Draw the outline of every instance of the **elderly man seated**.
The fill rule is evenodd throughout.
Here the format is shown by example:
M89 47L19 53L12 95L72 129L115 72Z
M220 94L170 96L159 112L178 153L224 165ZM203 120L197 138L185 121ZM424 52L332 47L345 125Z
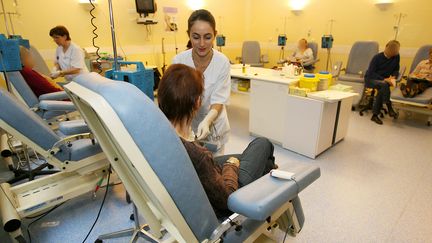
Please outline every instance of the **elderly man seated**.
M396 79L399 73L400 63L400 57L399 52L400 48L400 44L397 40L393 40L388 42L386 46L384 51L377 54L373 57L370 63L367 71L365 75L365 81L366 87L376 89L378 92L374 100L373 109L373 115L371 120L378 124L383 124L382 120L378 116L380 113L384 102L387 106L390 116L396 118L397 114L393 109L392 104L390 100L390 87L395 85Z
M30 52L27 48L20 46L20 54L21 62L23 66L22 70L20 72L26 82L32 90L37 97L44 94L49 93L56 92L64 90L56 84L48 77L34 70L35 62Z
M423 93L428 88L432 87L432 47L429 51L429 59L424 60L419 63L416 67L414 71L408 76L407 80L407 84L401 84L400 88L402 93L404 97L412 98L419 94Z

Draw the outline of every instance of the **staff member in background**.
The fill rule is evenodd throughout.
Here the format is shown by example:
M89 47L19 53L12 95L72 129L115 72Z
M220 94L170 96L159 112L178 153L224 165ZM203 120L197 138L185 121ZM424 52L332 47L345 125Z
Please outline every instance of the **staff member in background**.
M374 99L373 110L373 115L371 120L378 124L383 124L382 120L377 116L380 114L382 107L384 103L386 104L388 109L389 115L391 117L397 118L397 113L393 110L391 101L390 100L390 86L393 86L399 73L400 65L400 57L399 52L400 48L400 44L397 40L392 40L386 44L384 52L379 53L374 56L369 65L369 67L365 75L365 81L366 87L371 88L377 89L378 93Z
M215 20L212 14L208 10L201 9L193 12L188 20L188 28L187 32L191 42L192 48L181 53L174 57L173 64L184 64L200 71L204 75L205 85L205 91L202 100L202 104L197 114L192 123L192 128L195 134L196 140L204 140L215 147L211 150L217 155L224 154L224 146L228 140L230 127L225 106L229 100L231 84L230 69L230 63L227 57L213 48L213 44L217 33Z
M79 46L72 42L68 30L63 26L56 26L50 30L49 34L57 45L54 71L50 74L53 79L60 77L65 77L65 79L69 81L79 74L88 72L87 68L84 61L84 52Z
M296 51L292 54L292 58L291 61L296 62L300 62L305 70L311 70L313 69L313 65L314 58L312 49L308 47L308 43L306 39L305 40L304 38L299 40L298 45Z

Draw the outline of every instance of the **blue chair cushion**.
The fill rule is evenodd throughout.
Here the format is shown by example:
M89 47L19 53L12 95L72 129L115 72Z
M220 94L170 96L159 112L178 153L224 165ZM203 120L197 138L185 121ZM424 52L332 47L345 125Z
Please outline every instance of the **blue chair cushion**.
M242 188L231 194L228 200L228 206L230 210L255 220L264 220L285 203L290 200L297 197L298 193L308 186L313 182L320 177L320 169L315 166L305 165L298 163L289 163L279 169L296 173L295 174L295 181L291 180L286 180L272 177L268 174L262 177L250 184Z
M421 94L416 96L413 98L405 98L402 94L399 88L395 88L392 92L391 95L391 99L395 101L410 102L411 102L426 106L426 105L431 104L432 104L432 88L428 88L426 91Z

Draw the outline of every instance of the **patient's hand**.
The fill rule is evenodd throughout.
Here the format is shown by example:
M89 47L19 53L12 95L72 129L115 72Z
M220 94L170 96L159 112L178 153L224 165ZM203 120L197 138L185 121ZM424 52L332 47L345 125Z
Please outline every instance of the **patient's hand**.
M236 158L234 157L230 157L227 161L227 162L232 164L236 166L237 167L241 166L240 165L240 161Z
M390 77L383 80L386 82L391 86L395 86L396 82L396 79L392 76L390 76Z

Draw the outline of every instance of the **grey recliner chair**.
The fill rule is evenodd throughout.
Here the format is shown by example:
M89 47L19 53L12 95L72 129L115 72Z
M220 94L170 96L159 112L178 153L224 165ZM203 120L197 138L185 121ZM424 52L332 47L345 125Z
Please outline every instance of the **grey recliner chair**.
M264 63L262 62L261 51L260 45L258 41L245 41L242 46L242 50L241 63L246 64L248 64L253 67L263 67Z
M427 126L432 126L432 88L427 89L426 91L419 95L413 98L405 98L402 94L399 88L395 88L391 94L391 100L395 106L396 110L404 110L404 111L420 113L428 116ZM429 58L429 51L432 47L432 45L425 45L420 47L417 52L414 58L410 68L409 74L411 74L419 63L420 61L425 60Z
M152 101L134 86L125 82L101 82L106 78L93 73L77 76L65 89L93 132L115 171L122 181L132 200L148 224L150 230L145 233L149 238L161 239L166 236L177 242L246 242L252 242L267 232L266 236L271 235L275 220L290 208L295 221L302 225L304 220L298 194L320 176L320 170L316 166L294 163L282 166L295 173L295 181L277 179L266 175L231 194L228 200L228 207L234 214L228 219L218 219L215 214L186 151L178 136L165 116ZM293 234L299 229L293 225Z
M347 85L352 86L354 91L360 95L354 98L353 102L353 106L356 107L359 103L361 99L364 89L364 76L368 68L369 64L375 54L376 55L379 51L379 46L378 42L372 41L359 41L354 43L349 54L347 65L345 69L345 73L338 75L338 83Z

